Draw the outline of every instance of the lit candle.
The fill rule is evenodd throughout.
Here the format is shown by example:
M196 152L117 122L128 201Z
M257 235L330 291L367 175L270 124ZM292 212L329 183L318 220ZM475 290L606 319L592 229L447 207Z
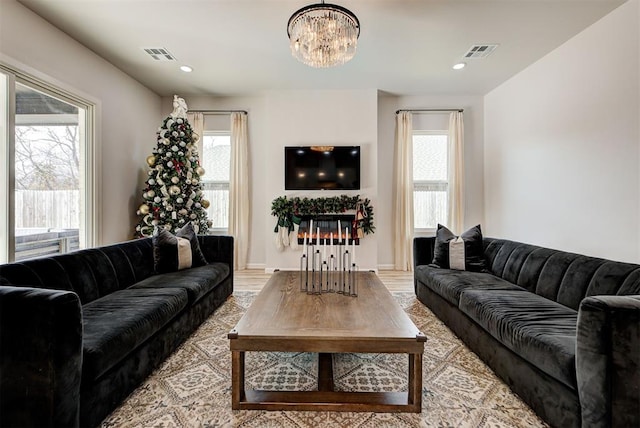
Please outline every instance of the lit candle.
M327 239L325 237L323 240L324 245L323 248L323 259L326 260L326 253L327 247L326 243Z
M310 220L309 231L309 236L310 244L312 243L313 239L313 219Z
M355 265L355 245L356 247L355 240L355 236L352 241L352 264Z
M318 226L317 229L316 243L319 247L320 244L320 229ZM318 250L319 252L319 249Z
M303 256L306 256L307 252L307 234L305 231L304 235L303 246Z
M346 241L345 245L348 245L349 235L349 230L346 226L345 229ZM345 242L344 239L343 237L343 242Z
M341 228L341 222L342 221L338 220L338 224L337 235L338 245L340 244Z
M331 232L330 235L330 255L333 256L333 232Z

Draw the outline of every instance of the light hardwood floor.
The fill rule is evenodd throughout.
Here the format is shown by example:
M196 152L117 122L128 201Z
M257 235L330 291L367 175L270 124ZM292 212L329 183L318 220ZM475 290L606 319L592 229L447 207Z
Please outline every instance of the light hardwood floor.
M234 274L234 289L240 291L260 291L271 275L270 273L265 273L264 270L250 269L251 270L236 271ZM413 291L413 272L383 270L379 270L378 276L391 292L398 291Z

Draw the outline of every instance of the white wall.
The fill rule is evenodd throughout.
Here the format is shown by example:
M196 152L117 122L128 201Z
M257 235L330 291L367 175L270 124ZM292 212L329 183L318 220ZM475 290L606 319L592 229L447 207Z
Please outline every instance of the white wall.
M357 91L274 91L250 97L185 97L190 109L243 109L249 111L249 147L252 171L251 203L252 207L249 267L275 269L296 269L299 255L289 250L280 253L275 249L273 229L276 219L270 215L272 200L279 196L323 197L332 196L334 192L322 191L305 192L284 190L284 147L291 145L360 145L362 149L362 190L343 192L350 195L358 195L371 199L374 210L375 234L366 236L358 250L358 259L361 269L391 268L393 263L392 231L393 171L395 110L405 108L464 108L466 178L465 225L469 227L483 222L483 97L477 96L397 97L371 90ZM171 98L163 98L163 111L171 112ZM426 118L416 116L417 123Z
M395 113L398 109L421 109L460 108L464 109L464 122L465 144L464 156L465 162L465 228L483 223L483 119L483 97L476 96L397 96L381 93L379 97L378 122L378 204L376 212L376 221L380 226L377 232L379 242L393 242L392 236L394 165ZM425 123L443 123L445 131L448 127L448 114L414 114L414 129L429 128L435 130ZM380 245L378 249L378 261L381 269L393 269L394 261L393 245Z
M136 221L135 211L141 200L141 191L146 158L155 144L155 134L161 119L161 98L154 93L24 7L13 0L1 0L0 11L0 61L85 98L97 104L97 135L96 142L101 153L101 171L98 179L102 181L100 202L101 234L98 245L131 239Z
M377 225L378 200L377 195L377 91L373 90L349 91L290 91L272 92L267 95L267 122L266 135L270 150L265 153L264 161L270 167L264 179L264 191L267 196L266 212L269 213L271 201L278 196L323 197L337 196L342 194L359 195L364 198L369 198L374 209L374 224ZM361 191L332 192L328 191L284 191L284 147L299 145L361 145ZM285 251L278 254L273 243L275 217L270 217L265 229L266 268L297 269L301 252ZM361 269L377 269L378 265L377 255L378 233L363 238L357 250L357 258Z
M252 209L250 239L249 267L267 269L298 269L300 253L287 249L281 253L276 250L273 230L277 219L271 215L271 203L274 198L285 195L289 197L326 197L344 194L355 195L371 199L375 217L374 222L380 231L389 226L377 223L378 202L377 193L377 92L373 90L346 91L274 91L250 97L184 97L190 109L243 109L248 111L249 139L249 151L251 159L251 201ZM358 145L362 147L361 160L362 164L361 179L362 186L360 191L332 192L326 191L284 191L284 147L296 145L325 145ZM356 251L361 269L378 269L378 233L365 237ZM165 97L163 104L164 109L170 112L171 100Z
M639 57L639 2L631 0L485 96L485 230L489 235L618 260L640 262L640 208Z

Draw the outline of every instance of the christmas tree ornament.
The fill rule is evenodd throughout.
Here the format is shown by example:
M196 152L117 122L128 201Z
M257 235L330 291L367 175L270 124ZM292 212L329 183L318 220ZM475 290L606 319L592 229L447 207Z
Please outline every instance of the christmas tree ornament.
M196 173L200 176L203 176L205 173L205 169L200 166L199 165L196 169Z
M206 209L208 209L210 205L210 202L207 200L203 199L201 202L201 206L205 208Z
M154 228L161 227L171 231L183 226L187 222L191 222L197 233L206 233L213 223L208 220L202 197L203 193L202 186L198 178L204 171L199 165L198 152L195 145L197 138L186 116L187 106L183 99L174 96L174 111L162 121L156 136L156 146L152 151L153 155L147 157L146 161L149 168L147 172L147 180L141 192L144 202L135 213L142 217L135 228L135 237L147 237L153 234Z

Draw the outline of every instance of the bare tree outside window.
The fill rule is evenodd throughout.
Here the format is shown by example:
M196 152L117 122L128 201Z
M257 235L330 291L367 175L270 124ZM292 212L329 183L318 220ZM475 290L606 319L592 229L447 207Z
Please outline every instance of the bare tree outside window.
M15 190L79 190L79 149L78 126L70 125L56 126L15 126L15 171L16 177Z

